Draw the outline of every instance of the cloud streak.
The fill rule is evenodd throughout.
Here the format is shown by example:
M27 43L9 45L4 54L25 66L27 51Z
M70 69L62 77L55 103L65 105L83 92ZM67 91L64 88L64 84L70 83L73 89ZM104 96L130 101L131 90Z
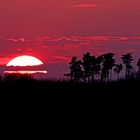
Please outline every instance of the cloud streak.
M81 57L82 54L88 51L95 55L99 55L110 51L116 54L121 54L127 52L131 50L138 56L140 40L139 36L130 37L124 36L67 36L69 37L64 36L60 37L38 36L38 37L30 39L29 38L23 39L25 38L7 38L1 37L0 40L0 64L6 64L8 60L9 60L19 55L32 55L38 58L39 58L48 64L53 63L66 63L70 60L72 56L76 56Z
M80 4L70 5L70 7L75 8L96 8L100 6L97 4L90 4L86 3L82 3Z

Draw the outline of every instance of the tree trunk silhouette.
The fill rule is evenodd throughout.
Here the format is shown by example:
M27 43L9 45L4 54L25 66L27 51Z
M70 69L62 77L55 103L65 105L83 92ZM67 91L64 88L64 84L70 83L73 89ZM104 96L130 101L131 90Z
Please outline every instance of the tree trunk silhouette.
M120 73L118 73L117 76L117 80L121 79L120 78Z
M111 82L112 78L112 68L110 71L110 77L109 79Z

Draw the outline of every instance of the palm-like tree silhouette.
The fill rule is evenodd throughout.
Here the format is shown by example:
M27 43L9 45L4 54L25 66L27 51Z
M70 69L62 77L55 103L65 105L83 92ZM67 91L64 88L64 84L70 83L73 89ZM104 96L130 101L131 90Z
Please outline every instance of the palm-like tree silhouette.
M91 56L89 52L87 52L87 53L83 55L82 64L83 68L84 72L83 70L84 76L84 80L88 82L92 80L93 81L94 81L95 73L96 57L95 56Z
M138 77L140 77L140 57L137 63L138 69Z
M96 63L96 57L95 56L91 56L91 80L94 81L95 80L96 70L96 65L97 61Z
M112 68L113 68L115 64L115 60L114 57L113 59L114 55L113 53L106 53L108 54L103 54L103 62L102 75L102 80L109 80L110 79L111 81L112 73Z
M137 63L137 65L140 72L140 57Z
M122 64L116 64L114 70L115 74L117 74L117 79L118 81L120 76L120 72L121 72L123 68Z
M98 56L95 60L95 76L97 79L98 81L100 79L102 66L103 56L101 55L102 56Z
M70 67L70 73L64 75L66 76L70 76L72 81L79 81L82 77L83 73L82 75L81 63L81 60L77 60L77 57L72 57L70 64L69 62L70 66L69 69Z
M123 65L124 63L126 68L125 77L128 78L130 77L130 73L133 68L131 64L133 60L132 55L131 53L126 53L128 54L122 55L122 56Z
M84 76L83 74L84 77L83 77L85 81L89 82L91 76L92 66L92 57L88 51L86 54L83 54L82 62L83 70L84 70L83 72Z
M101 55L97 57L93 56L88 52L84 54L82 60L78 60L77 57L72 57L70 64L70 73L64 75L66 76L70 76L71 78L71 80L76 81L83 80L87 82L98 80L101 81L107 81L111 80L112 74L113 67L114 69L115 74L117 74L117 80L119 80L120 74L123 69L123 65L121 64L115 64L114 54L112 53L108 53ZM131 52L126 54L122 55L121 60L122 58L123 63L125 66L126 67L125 78L128 78L133 76L131 72L131 71L133 68L131 64L133 60ZM139 58L137 65L139 70L138 75L140 75L140 60Z

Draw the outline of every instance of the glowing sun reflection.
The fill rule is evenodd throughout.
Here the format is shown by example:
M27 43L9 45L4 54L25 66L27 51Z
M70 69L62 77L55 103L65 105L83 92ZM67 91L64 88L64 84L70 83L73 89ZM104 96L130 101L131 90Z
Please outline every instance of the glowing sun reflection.
M4 71L5 74L38 74L36 73L40 74L38 73L43 74L47 74L47 71L43 71L39 70L41 71Z

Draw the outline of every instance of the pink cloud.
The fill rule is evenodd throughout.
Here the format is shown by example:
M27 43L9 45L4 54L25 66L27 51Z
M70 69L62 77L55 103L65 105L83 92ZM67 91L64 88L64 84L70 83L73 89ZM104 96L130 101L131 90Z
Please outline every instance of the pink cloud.
M72 56L76 56L81 57L82 54L88 51L92 53L92 54L99 55L103 53L111 51L112 52L116 54L116 53L121 55L122 51L127 52L128 49L130 49L134 48L135 52L135 53L139 53L139 40L135 40L135 35L134 37L120 36L96 36L92 35L94 36L65 36L53 37L41 36L33 38L3 38L5 37L0 38L0 64L6 64L8 61L8 59L15 57L19 55L31 55L36 57L40 59L48 64L53 63L62 63L70 61L70 60Z
M56 45L60 44L58 45L72 44L79 43L77 44L81 43L85 43L87 44L88 42L95 41L124 41L129 40L129 38L125 36L87 36L83 37L79 36L75 37L74 36L68 37L66 37L62 36L64 37L53 38L48 40L46 39L42 40L42 42L47 41L45 42L51 45Z
M100 5L96 4L90 4L84 3L82 4L78 4L72 5L69 7L78 8L96 8Z
M134 36L136 37L131 37L131 39L138 39L139 41L140 37L140 36Z

